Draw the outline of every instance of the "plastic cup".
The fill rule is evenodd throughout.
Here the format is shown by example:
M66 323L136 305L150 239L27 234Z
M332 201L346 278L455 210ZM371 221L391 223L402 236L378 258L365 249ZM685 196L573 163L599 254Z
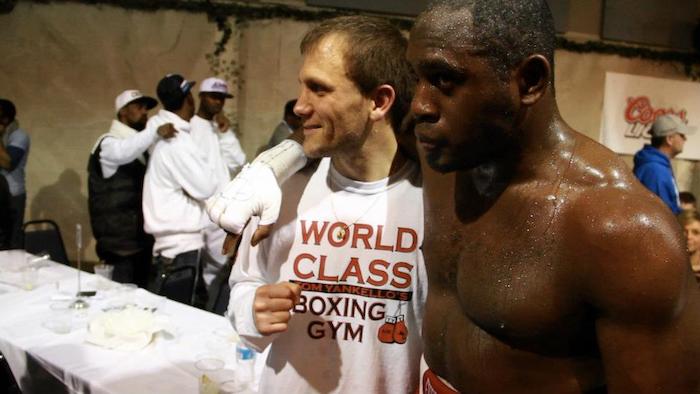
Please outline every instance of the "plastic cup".
M33 290L37 286L38 280L38 270L33 267L24 267L21 272L21 283L22 287L26 290Z
M225 363L223 360L210 356L206 355L198 358L194 365L195 365L199 375L199 394L219 394L219 382L212 376L217 372L223 369Z
M219 383L219 394L234 394L245 393L250 392L247 390L248 386L238 381L234 377L234 379L229 380Z
M55 303L50 306L51 313L50 311L48 318L43 323L44 327L56 334L66 334L70 333L73 327L73 314L71 308L70 310L67 303Z
M111 280L113 274L114 266L106 264L98 264L94 266L94 273L99 276L103 278Z
M122 300L125 306L132 305L136 304L135 296L135 292L138 288L137 284L129 283L123 283L120 287L120 291Z

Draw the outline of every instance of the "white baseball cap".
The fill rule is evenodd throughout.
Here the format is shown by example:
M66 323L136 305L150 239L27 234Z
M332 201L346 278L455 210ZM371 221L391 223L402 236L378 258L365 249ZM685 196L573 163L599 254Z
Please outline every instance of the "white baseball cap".
M228 88L227 82L221 79L212 77L206 79L201 82L200 93L219 93L225 95L226 98L232 98L233 96L229 93Z
M677 134L689 135L695 133L697 127L688 126L680 117L674 114L664 114L656 118L651 128L650 133L653 137L662 137Z
M115 100L115 111L118 112L125 106L132 102L139 100L139 101L143 101L147 109L151 109L157 105L157 100L151 97L145 96L138 90L126 90L118 95Z

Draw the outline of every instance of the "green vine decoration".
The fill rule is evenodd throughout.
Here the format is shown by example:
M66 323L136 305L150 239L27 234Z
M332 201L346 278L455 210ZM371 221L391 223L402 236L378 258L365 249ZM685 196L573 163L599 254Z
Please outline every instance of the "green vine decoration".
M582 53L594 53L615 55L627 58L636 58L653 61L664 62L674 62L681 63L684 67L685 75L695 79L698 77L694 66L700 65L700 54L696 52L664 51L641 47L635 47L608 43L600 41L575 42L562 37L557 37L557 48L571 52Z
M210 15L210 19L213 19L216 24L217 28L222 34L221 39L215 43L215 47L212 53L205 54L205 57L212 71L217 75L221 76L225 79L238 84L244 83L240 77L242 70L242 66L234 59L224 59L221 55L224 53L233 33L233 28L226 17L216 16Z

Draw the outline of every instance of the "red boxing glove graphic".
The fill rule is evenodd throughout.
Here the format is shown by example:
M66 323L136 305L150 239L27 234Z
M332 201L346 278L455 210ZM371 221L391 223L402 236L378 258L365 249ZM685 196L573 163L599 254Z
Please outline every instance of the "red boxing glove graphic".
M406 342L408 334L408 330L405 323L404 319L404 315L396 315L396 321L393 333L393 341L399 344L403 344Z
M378 333L378 338L380 342L389 344L394 343L394 337L396 318L391 316L385 318L385 323L379 328Z

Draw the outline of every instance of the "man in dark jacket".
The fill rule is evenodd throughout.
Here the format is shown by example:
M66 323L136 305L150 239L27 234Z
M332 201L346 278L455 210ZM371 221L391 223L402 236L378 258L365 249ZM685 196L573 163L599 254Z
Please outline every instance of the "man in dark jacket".
M634 155L634 174L644 186L662 199L675 215L681 212L678 190L673 173L670 160L682 152L686 140L686 136L694 132L695 128L688 126L679 116L672 114L666 114L656 118L650 131L652 137L650 144L646 144L643 148Z
M154 98L142 95L138 90L127 90L118 95L115 101L116 118L112 122L109 132L101 136L92 150L88 164L88 200L91 223L96 242L96 251L99 258L114 267L113 280L124 283L132 282L142 287L146 287L152 255L153 238L143 230L143 215L141 209L143 183L147 160L147 149L159 138L170 138L175 132L171 125L164 125L157 129L146 129L149 110L158 104Z

